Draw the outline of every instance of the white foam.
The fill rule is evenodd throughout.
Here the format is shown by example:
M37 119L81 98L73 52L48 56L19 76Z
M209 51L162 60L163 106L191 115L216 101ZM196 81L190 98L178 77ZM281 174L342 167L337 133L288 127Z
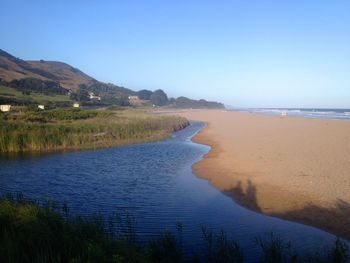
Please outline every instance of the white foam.
M287 115L294 116L299 116L309 118L318 118L333 119L350 120L350 111L344 112L342 112L338 110L331 110L333 109L328 110L306 109L284 109L280 108L282 109L245 109L247 110L242 109L239 111L252 112L260 114L276 115L280 115L285 112Z

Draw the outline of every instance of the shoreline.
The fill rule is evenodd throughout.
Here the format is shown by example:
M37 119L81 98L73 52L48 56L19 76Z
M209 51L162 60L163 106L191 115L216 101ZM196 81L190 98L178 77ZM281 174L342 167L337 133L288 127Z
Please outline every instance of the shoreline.
M207 122L207 126L191 139L195 142L208 145L212 148L200 161L193 165L192 169L196 175L207 180L212 185L239 204L256 212L316 227L349 240L350 236L350 196L346 193L348 180L343 177L350 173L350 166L343 162L349 154L350 142L344 144L345 135L350 129L350 123L336 120L311 119L299 117L292 117L282 118L275 116L246 113L226 112L219 110L189 110L178 112L178 114L191 120ZM273 136L284 130L279 126L283 123L293 130L285 136L287 142L289 138L292 143L284 143L292 148L290 150L286 147L280 160L273 160L274 155L266 148L272 147L278 154L278 146L275 150L273 140L266 145L256 145L261 148L255 152L263 155L248 158L249 152L257 141L249 142L253 136L257 136L258 130L254 132L246 127L237 128L237 133L242 133L242 143L233 143L228 140L234 139L230 133L235 131L226 123L219 124L220 120L227 120L227 116L222 115L237 115L235 116L228 116L228 120L252 119L252 124L256 121L262 124L260 131L264 134L265 123L275 125L276 134L269 134L270 130L265 135ZM292 156L288 151L294 152L300 145L301 159L309 153L307 149L314 151L321 151L321 155L327 151L334 152L326 147L330 143L344 146L332 160L330 155L331 161L322 166L322 156L317 156L317 161L313 160L301 162L299 168L292 166L298 163L298 157ZM323 168L327 170L334 170L336 176L324 178L325 174L318 174ZM286 177L282 179L277 176L274 166L278 166L277 172L285 171ZM266 157L266 161L266 169L257 160ZM247 145L246 156L241 156L239 151L243 149ZM315 140L315 144L305 145L308 140L312 141L313 136ZM322 135L307 134L311 131L318 131ZM333 163L340 155L346 155L338 162ZM258 138L267 141L272 140L267 136ZM224 127L228 128L226 133L218 130ZM304 187L309 184L315 183L314 187ZM292 174L289 170L296 171L301 174ZM292 133L299 129L297 136ZM233 150L231 146L237 146L237 150ZM285 165L280 166L279 161ZM257 165L251 165L256 161ZM343 136L341 141L338 137ZM306 154L302 153L305 148ZM305 130L307 135L303 136ZM262 154L265 150L266 156ZM317 169L319 165L323 167Z

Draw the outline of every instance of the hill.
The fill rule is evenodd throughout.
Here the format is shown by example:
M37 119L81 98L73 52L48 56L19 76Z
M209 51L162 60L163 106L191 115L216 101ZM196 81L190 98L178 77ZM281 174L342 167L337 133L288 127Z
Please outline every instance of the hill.
M37 61L27 61L17 58L10 54L0 49L0 79L3 81L10 82L16 80L29 78L55 82L60 84L60 86L68 90L77 91L82 87L104 93L134 94L135 92L131 90L111 84L107 84L96 80L78 69L71 66L65 63L56 61L47 61L43 60Z
M136 92L132 90L109 83L104 83L97 80L78 69L62 62L41 60L37 61L26 61L16 57L0 49L0 86L6 87L6 93L4 87L0 93L0 103L7 103L24 105L30 103L35 103L45 101L50 101L50 96L57 96L52 100L57 102L57 100L66 105L72 101L78 101L86 104L95 105L115 105L126 106L130 105L135 106L139 105L144 106L169 106L183 108L222 108L224 104L202 100L197 101L182 97L176 99L169 99L166 93L160 89L155 91L143 90ZM139 98L139 100L134 100L135 103L130 103L130 96ZM23 93L20 97L18 92ZM40 97L39 100L34 99Z
M174 105L177 108L195 108L199 109L201 108L212 109L216 109L225 108L224 104L217 102L211 101L207 101L203 99L198 100L194 100L184 97L179 97L175 100Z
M17 58L6 52L0 49L0 78L4 81L10 82L14 80L29 78L59 82L61 86L67 89L77 90L80 87L78 86L84 84L86 85L95 80L89 76L77 69L67 64L61 62L49 61L39 60L41 61L25 61L21 59Z
M67 64L62 62L52 61L47 61L41 60L39 61L26 61L30 66L40 72L42 72L48 76L52 76L52 78L49 78L50 80L57 81L61 84L61 86L67 89L75 90L79 88L80 85L87 85L95 80L78 69L71 66Z
M152 105L161 106L166 106L176 108L190 108L199 109L203 108L208 109L218 109L225 108L224 104L218 102L212 101L208 101L203 99L197 100L190 99L182 96L177 98L168 98L167 94L162 90L159 89L153 92L149 90L141 90L137 92L137 95L140 100L149 101Z
M71 100L77 100L85 102L90 101L89 91L104 98L104 102L98 102L101 104L109 104L128 105L128 95L135 95L135 92L129 89L112 84L103 83L86 74L80 70L62 62L54 61L26 61L18 58L0 49L0 85L7 87L7 91L6 96L1 96L0 101L4 103L27 104L31 102L39 102L29 97L25 97L24 94L30 95L31 92L37 93L34 95L48 95L52 96L61 95L71 95ZM17 92L9 90L11 88L23 93L23 96L18 96ZM69 101L68 97L65 101Z

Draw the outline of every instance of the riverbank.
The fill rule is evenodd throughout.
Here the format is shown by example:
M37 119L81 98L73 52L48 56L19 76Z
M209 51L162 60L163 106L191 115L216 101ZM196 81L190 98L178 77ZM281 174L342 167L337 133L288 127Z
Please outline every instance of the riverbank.
M331 120L298 118L294 117L265 116L256 114L215 110L187 110L176 113L191 120L208 122L208 126L193 139L197 142L210 145L212 149L203 160L196 164L193 168L196 174L206 179L216 187L239 203L253 210L269 215L295 221L314 226L349 239L350 235L350 194L348 190L350 185L350 122Z
M94 149L128 144L141 143L155 141L169 137L175 131L182 129L190 123L185 118L176 116L157 116L138 110L118 108L116 109L85 110L68 108L60 108L48 110L36 110L24 108L19 108L18 110L0 114L0 154L8 154L26 152L47 152L69 150Z

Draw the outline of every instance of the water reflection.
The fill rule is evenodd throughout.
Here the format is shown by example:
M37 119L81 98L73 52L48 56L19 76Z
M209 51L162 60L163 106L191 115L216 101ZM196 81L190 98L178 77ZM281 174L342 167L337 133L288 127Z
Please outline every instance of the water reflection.
M258 251L252 240L257 236L269 235L272 231L293 242L301 249L306 252L334 240L333 236L314 228L262 215L248 210L234 203L229 197L210 186L207 181L200 179L192 174L191 165L201 159L203 155L209 151L209 147L193 143L189 139L205 124L196 122L184 130L174 134L173 138L166 141L93 151L74 152L0 159L0 192L23 192L26 197L40 199L50 198L59 202L67 201L73 212L82 215L88 215L99 212L106 216L116 212L120 214L128 214L134 217L136 221L136 232L140 241L148 239L164 230L176 231L175 223L179 220L183 223L184 247L186 251L191 251L192 247L201 243L201 226L205 226L214 230L224 230L240 244L247 253L248 260L253 261Z

